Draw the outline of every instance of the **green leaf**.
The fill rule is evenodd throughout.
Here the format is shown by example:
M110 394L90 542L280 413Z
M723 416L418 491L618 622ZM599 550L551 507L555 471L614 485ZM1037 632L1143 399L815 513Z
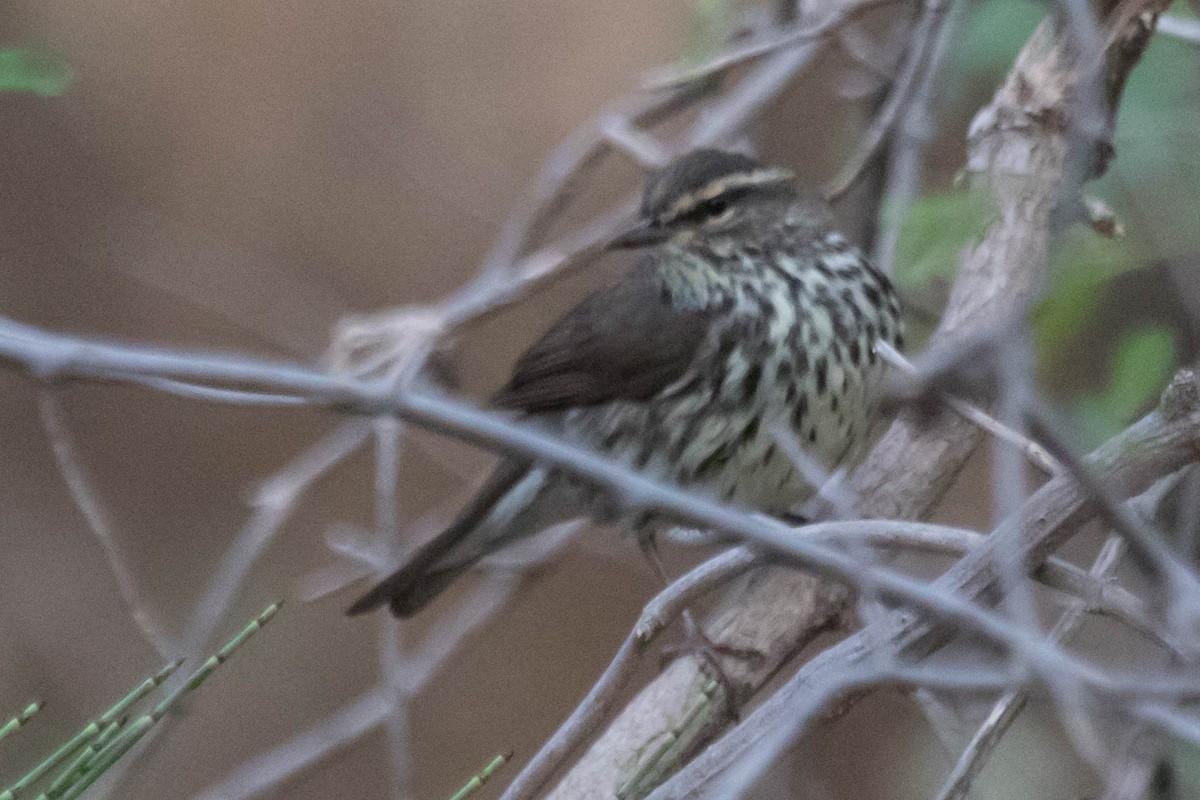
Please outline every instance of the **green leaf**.
M985 190L975 189L928 194L918 198L909 205L900 226L896 257L895 278L902 287L911 291L923 290L935 278L949 278L956 268L960 254L965 247L981 239L985 231L989 216L990 206ZM895 209L885 209L885 214L895 214Z
M733 0L696 0L688 26L684 47L683 60L688 63L700 63L717 54L727 43L734 32L739 18Z
M1024 45L1037 24L1046 16L1046 6L1030 0L986 0L972 7L961 34L954 45L951 65L957 73L982 73L988 75L1001 75L1007 72L1017 54Z
M1108 386L1104 392L1083 397L1076 403L1075 412L1089 447L1098 443L1118 432L1162 390L1170 379L1176 359L1173 336L1164 328L1152 328L1130 333L1123 338L1117 349Z
M1200 230L1194 221L1200 217L1200 112L1195 99L1200 96L1200 48L1166 36L1156 36L1136 69L1131 74L1123 97L1114 138L1117 155L1108 174L1098 182L1098 190L1114 199L1117 213L1130 219L1130 229L1153 243L1154 257L1167 258L1189 255L1200 249Z
M46 97L52 97L62 95L73 76L68 64L61 59L46 52L27 48L0 48L0 92L24 92Z
M1097 305L1107 283L1115 277L1141 264L1134 246L1127 240L1106 238L1081 224L1064 232L1057 241L1050 268L1050 283L1046 295L1035 310L1033 318L1037 354L1040 364L1053 363L1078 334L1082 332Z
M1190 743L1178 741L1175 746L1175 756L1174 761L1177 773L1179 797L1200 797L1200 750Z

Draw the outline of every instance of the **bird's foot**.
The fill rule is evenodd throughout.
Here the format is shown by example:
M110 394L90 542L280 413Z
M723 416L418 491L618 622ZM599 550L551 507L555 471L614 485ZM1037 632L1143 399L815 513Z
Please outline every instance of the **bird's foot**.
M739 718L742 693L739 683L731 678L724 661L728 659L744 662L752 669L758 669L766 655L754 648L743 648L715 641L705 633L695 621L690 613L685 611L683 617L685 633L682 643L663 648L660 667L664 668L671 661L683 655L693 655L700 659L713 679L721 686L728 701L729 712L736 722Z

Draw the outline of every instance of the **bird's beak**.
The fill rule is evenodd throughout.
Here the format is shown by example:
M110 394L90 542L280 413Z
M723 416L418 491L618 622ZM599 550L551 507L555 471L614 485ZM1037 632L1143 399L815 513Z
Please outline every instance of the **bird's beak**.
M620 249L634 249L660 243L669 239L669 234L662 226L654 224L653 220L645 220L637 223L633 226L620 233L607 243L606 248L611 250Z

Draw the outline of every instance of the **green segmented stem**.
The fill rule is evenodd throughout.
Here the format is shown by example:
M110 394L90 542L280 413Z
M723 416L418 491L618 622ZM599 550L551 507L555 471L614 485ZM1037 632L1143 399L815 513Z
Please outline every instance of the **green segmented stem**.
M174 707L183 696L195 690L242 645L268 622L279 610L281 603L273 603L198 668L185 683L169 694L150 712L139 717L127 726L94 757L90 766L64 794L57 796L62 800L75 800L127 752L166 714ZM44 800L53 800L48 794Z
M466 784L453 795L449 800L463 800L479 788L500 768L512 758L512 753L497 756Z
M21 728L34 716L40 711L43 705L42 701L36 701L31 703L14 717L9 720L2 726L0 726L0 740L15 732Z
M182 662L173 662L148 679L76 734L64 745L15 784L0 795L0 800L15 800L21 792L72 755L78 748L85 747L52 783L48 790L38 795L36 800L75 800L140 740L186 694L195 690L242 645L268 622L279 610L281 603L273 603L202 664L183 684L169 694L150 711L127 723L126 712L174 673Z
M50 798L60 797L82 774L88 770L94 761L95 756L118 734L126 720L110 721L92 741L88 743L68 766L53 782L45 794Z
M200 685L246 641L265 625L279 610L282 604L277 602L267 607L262 613L248 624L215 654L207 659L192 675L185 684L162 701L153 713L160 717L183 694L194 690Z
M150 715L143 715L131 723L114 739L96 754L89 769L77 778L60 797L64 800L74 800L79 797L102 775L139 741L153 725L155 721ZM50 800L49 794L43 793L35 800Z
M647 759L638 766L633 776L621 784L616 791L617 800L646 796L648 781L654 773L662 769L663 761L670 755L677 758L677 753L672 753L682 739L683 734L702 722L703 718L711 713L711 705L717 692L722 688L718 681L704 677L699 688L700 698L685 716L681 723L669 730Z
M98 722L104 725L117 720L124 716L127 710L149 694L154 689L163 684L182 664L182 660L176 660L165 666L156 674L148 678L125 697L101 715Z
M91 743L111 723L122 717L125 711L145 697L154 689L163 683L183 663L178 660L164 666L159 672L145 680L96 719L90 722L66 743L0 795L0 800L14 800L26 789L48 772L70 757L77 749Z

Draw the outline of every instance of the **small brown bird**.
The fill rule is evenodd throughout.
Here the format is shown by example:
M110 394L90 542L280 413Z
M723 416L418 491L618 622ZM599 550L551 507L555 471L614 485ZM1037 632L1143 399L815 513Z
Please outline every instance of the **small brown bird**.
M873 346L880 340L902 346L901 308L891 285L844 236L834 230L824 205L796 193L787 170L766 167L746 155L701 149L684 155L648 179L638 224L613 241L612 247L650 249L616 286L592 294L565 315L519 358L509 382L492 398L492 406L517 412L548 430L612 456L651 475L761 512L784 515L813 493L776 439L780 428L790 431L814 458L829 469L859 454L869 429L871 385L881 368ZM517 539L576 517L611 518L617 511L603 493L556 470L514 459L505 459L452 525L348 609L354 615L387 603L396 616L412 616L479 559Z

